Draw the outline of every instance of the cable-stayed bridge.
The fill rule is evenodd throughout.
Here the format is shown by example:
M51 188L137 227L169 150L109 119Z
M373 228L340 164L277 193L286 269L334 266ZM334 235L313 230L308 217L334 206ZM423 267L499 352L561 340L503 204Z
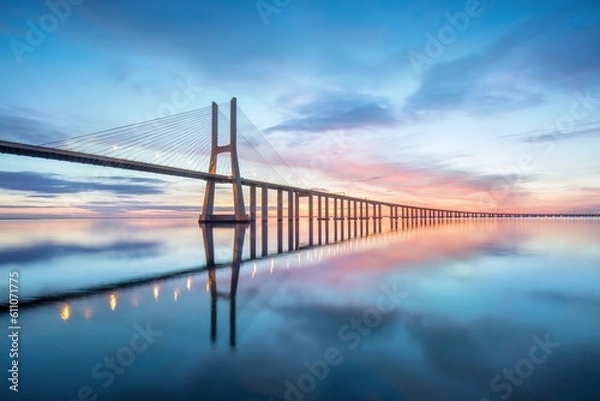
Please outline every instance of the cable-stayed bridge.
M206 182L203 205L199 221L205 223L233 223L256 222L258 210L263 221L269 217L269 191L276 191L276 210L278 222L284 220L284 208L289 221L299 221L301 208L308 213L309 246L313 244L313 221L346 225L348 233L366 230L381 231L383 219L388 220L391 228L398 228L398 220L439 220L526 217L597 217L599 214L522 214L440 209L374 200L326 192L309 188L266 141L256 142L262 136L237 105L235 97L229 104L229 116L224 115L216 103L211 106L182 113L40 145L0 141L0 152L10 154L65 161L202 180ZM224 214L215 212L215 200L216 184L231 184L233 196L231 207L233 213ZM298 224L288 224L289 236L298 243ZM257 204L257 191L260 191L260 205Z

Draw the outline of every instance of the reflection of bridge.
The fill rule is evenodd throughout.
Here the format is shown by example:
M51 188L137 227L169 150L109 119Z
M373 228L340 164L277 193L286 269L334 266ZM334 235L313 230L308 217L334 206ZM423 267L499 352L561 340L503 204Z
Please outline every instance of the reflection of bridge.
M368 231L381 231L383 219L388 219L391 228L398 227L398 221L410 219L431 220L520 217L592 217L598 214L524 214L468 211L440 209L379 201L293 186L284 179L257 150L251 150L241 159L246 163L240 167L238 135L243 133L238 126L238 109L235 98L231 101L228 127L224 125L218 105L214 103L211 108L200 109L151 121L144 122L39 146L4 141L0 141L0 152L4 153L50 159L203 180L206 184L202 213L199 220L203 222L244 222L257 220L257 208L263 221L269 217L269 192L275 192L277 221L284 221L284 208L287 214L290 243L299 241L297 235L301 209L307 210L308 218L309 246L314 244L314 220L342 225L347 224L347 232ZM232 184L233 194L233 214L215 214L215 200L216 184ZM229 154L229 163L225 167L219 160L219 154ZM219 136L226 136L228 143L224 145L219 144ZM260 192L260 207L257 203L257 192ZM249 215L246 209L245 204L249 202ZM278 236L283 235L279 224ZM204 152L206 157L197 157ZM218 167L225 171L218 173Z
M120 310L129 297L133 307L137 307L139 303L151 304L169 300L163 294L173 293L172 302L181 301L185 291L179 289L187 288L188 292L193 291L192 281L198 284L198 277L202 284L194 286L195 290L206 291L210 294L210 341L215 345L217 341L217 313L220 300L228 302L229 322L229 346L236 348L236 315L238 287L242 265L254 265L251 275L245 275L246 279L254 279L259 265L258 276L274 274L275 268L282 270L304 266L308 263L323 261L323 257L338 256L370 247L389 238L408 238L445 227L468 226L495 227L500 221L487 219L476 222L465 220L453 223L440 220L415 220L403 221L400 227L384 233L365 233L356 237L349 236L342 239L341 232L343 226L336 226L337 234L332 232L326 246L292 248L284 252L274 252L257 257L257 237L252 238L253 223L225 224L200 224L205 258L204 263L196 267L160 275L147 277L33 299L20 299L19 308L27 308L50 304L62 305L58 317L64 320L78 318L89 319L96 314L87 301L88 297L100 295L105 297L107 303L100 305L101 309ZM230 254L221 262L216 258L215 230L229 231L233 241ZM590 223L586 220L566 219L561 222L567 224L579 224ZM508 224L528 224L526 220L513 220ZM539 220L540 225L556 223L550 220ZM9 304L0 304L0 311L8 310ZM143 298L152 298L153 302L145 303ZM275 257L286 253L292 257ZM244 252L244 248L249 245L250 249ZM250 240L247 244L248 233Z
M136 296L131 300L134 307L141 301L138 290L147 287L146 297L151 297L156 301L165 298L159 295L169 291L167 288L171 280L186 279L186 287L190 292L192 279L196 280L197 275L206 273L206 290L210 295L210 341L215 345L217 341L217 314L219 301L229 302L229 344L231 348L236 348L236 316L238 284L242 265L254 262L254 268L251 277L255 277L258 262L262 261L265 269L270 264L269 274L273 274L274 267L278 262L274 255L291 254L299 257L281 259L284 263L280 264L279 268L299 267L311 260L320 261L323 256L330 255L334 256L353 251L370 245L379 238L383 239L379 232L365 232L356 236L350 235L341 237L342 225L338 225L336 229L323 244L329 244L329 249L323 246L295 247L281 251L281 245L277 245L278 250L269 253L268 245L264 242L258 246L256 240L266 241L265 235L255 236L257 228L255 223L213 223L198 225L202 234L205 259L204 263L196 267L174 272L89 288L31 299L20 299L19 308L26 308L52 304L62 305L58 316L65 321L74 318L79 313L87 320L96 313L87 306L78 312L74 309L76 304L85 305L86 298L98 295L105 295L107 300L105 307L113 311L119 309L124 302L125 294L131 290ZM218 261L216 255L215 230L230 231L233 238L230 255L223 261ZM386 234L400 234L409 235L432 226L441 225L443 221L404 221L398 230L394 229ZM171 290L174 295L174 302L178 301L182 295L178 287L174 286ZM228 273L229 279L228 288L221 288L226 280L225 276L216 273ZM250 237L248 252L249 256L244 256L246 237ZM0 311L9 309L9 304L0 304ZM257 247L267 251L258 257ZM481 224L495 224L491 220Z

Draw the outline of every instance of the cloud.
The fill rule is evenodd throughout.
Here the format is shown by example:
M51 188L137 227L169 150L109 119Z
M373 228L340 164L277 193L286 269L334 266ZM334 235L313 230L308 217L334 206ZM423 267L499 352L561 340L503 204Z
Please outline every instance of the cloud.
M50 118L42 113L29 109L18 108L12 109L5 109L0 109L0 139L11 141L37 145L61 139L66 138L66 134L53 127Z
M597 73L600 66L600 27L597 16L589 2L578 2L553 13L544 13L526 20L481 53L468 55L454 60L435 63L422 76L419 88L407 98L403 111L414 118L431 113L447 112L456 110L475 115L491 115L538 106L546 102L546 92L551 91L568 91L585 88L600 83L600 78ZM590 18L574 18L586 14ZM561 29L556 28L560 22Z
M55 174L49 174L21 171L23 172L0 172L0 189L25 192L31 193L35 195L48 196L94 191L101 191L110 192L117 195L144 195L161 194L165 191L157 185L149 185L122 183L113 183L69 180L60 178ZM115 180L119 180L118 176ZM148 180L144 182L148 184Z
M4 249L0 251L1 255L0 264L20 264L38 262L59 257L80 255L108 255L134 257L141 255L154 254L158 253L161 244L157 242L129 241L122 241L104 245L88 245L68 244L42 243L12 248Z
M594 121L594 122L578 125L577 128L571 128L562 132L554 131L538 131L526 134L520 135L522 138L522 142L531 143L539 143L560 141L584 138L596 138L600 137L600 121Z
M109 176L98 176L97 179L102 180L125 181L137 183L162 184L165 184L165 180L157 178L142 177L124 176L111 175Z
M544 95L523 88L503 86L492 82L486 82L485 75L485 70L489 64L489 60L480 56L473 56L435 65L426 73L418 90L407 98L403 111L412 117L418 117L430 112L445 112L457 110L476 115L488 115L540 105L544 102Z
M556 291L546 290L536 290L531 292L531 296L534 298L540 299L544 301L556 302L558 304L574 303L575 304L588 305L594 307L600 307L600 298L596 297L587 297L589 296L570 294Z
M572 121L565 117L564 121L571 121L574 123L562 126L557 123L556 126L550 124L547 128L530 131L522 133L502 135L501 138L514 139L526 143L542 143L584 138L592 138L597 137L600 133L600 120L581 122L577 123L573 117ZM561 117L568 116L570 115L558 116L557 121L563 121Z
M487 174L453 169L442 163L434 161L415 163L383 162L375 162L364 164L345 157L333 159L322 167L323 172L336 179L357 183L363 183L387 188L391 190L401 191L405 194L424 199L464 200L470 195L477 193L493 191L511 185L511 195L515 197L518 193L518 184L533 180L533 176L525 174L509 174L505 175L495 174Z
M309 132L319 132L337 129L350 130L369 127L389 127L394 125L398 122L390 104L386 98L358 93L333 92L320 94L310 101L297 106L292 110L299 117L289 119L269 128L264 132L296 132L300 131Z

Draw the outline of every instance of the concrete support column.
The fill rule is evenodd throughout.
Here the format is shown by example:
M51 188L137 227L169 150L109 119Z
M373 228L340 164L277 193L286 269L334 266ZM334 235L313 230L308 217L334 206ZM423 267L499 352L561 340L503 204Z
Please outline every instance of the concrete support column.
M277 191L277 252L282 254L283 250L283 192L280 188Z
M325 198L325 243L329 245L329 236L330 238L329 230L330 226L329 217L329 199L326 195Z
M338 241L338 199L334 197L333 200L333 217L334 237L334 243Z
M256 221L256 187L255 185L251 185L249 189L250 189L250 219L252 222Z
M363 203L365 202L360 201L359 205L360 213L360 236L362 237L364 234L364 205Z
M354 226L354 237L356 238L358 235L358 211L358 205L356 200L354 200L353 202L353 206Z
M300 195L297 191L295 194L295 232L294 234L295 238L295 249L299 249L300 245L300 213L301 215L300 208Z
M261 218L262 222L261 233L262 239L261 243L262 251L262 255L265 256L268 254L268 187L263 185L261 196Z
M313 196L311 192L308 196L308 206L309 210L308 214L309 214L308 218L309 220L308 224L309 228L309 246L313 246L314 242L313 233L314 227L313 222L314 218L313 211Z
M322 221L322 198L319 194L317 197L317 211L318 229L318 233L317 237L318 245L322 245L322 230L323 226Z
M346 216L347 222L347 237L349 240L352 236L351 229L351 222L352 224L351 215L351 201L349 198L347 201L347 212Z
M366 209L365 216L365 233L368 237L369 233L370 213L370 204L369 202L365 202L365 211Z
M344 206L344 199L340 199L340 238L343 242L345 235L345 223L344 219L345 215Z
M294 202L294 191L290 190L287 192L288 206L288 251L293 250L294 248L294 225L295 221Z

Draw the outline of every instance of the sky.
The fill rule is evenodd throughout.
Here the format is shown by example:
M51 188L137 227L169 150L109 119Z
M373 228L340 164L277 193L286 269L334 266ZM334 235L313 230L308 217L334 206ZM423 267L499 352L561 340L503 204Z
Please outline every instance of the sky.
M600 11L595 1L500 1L282 0L130 1L64 0L32 1L4 0L0 6L0 139L31 144L42 144L209 106L211 102L224 103L233 97L261 134L255 143L269 143L307 186L411 205L483 211L541 212L600 212ZM198 213L204 184L196 181L0 154L0 217L105 216ZM273 162L272 169L286 169Z

